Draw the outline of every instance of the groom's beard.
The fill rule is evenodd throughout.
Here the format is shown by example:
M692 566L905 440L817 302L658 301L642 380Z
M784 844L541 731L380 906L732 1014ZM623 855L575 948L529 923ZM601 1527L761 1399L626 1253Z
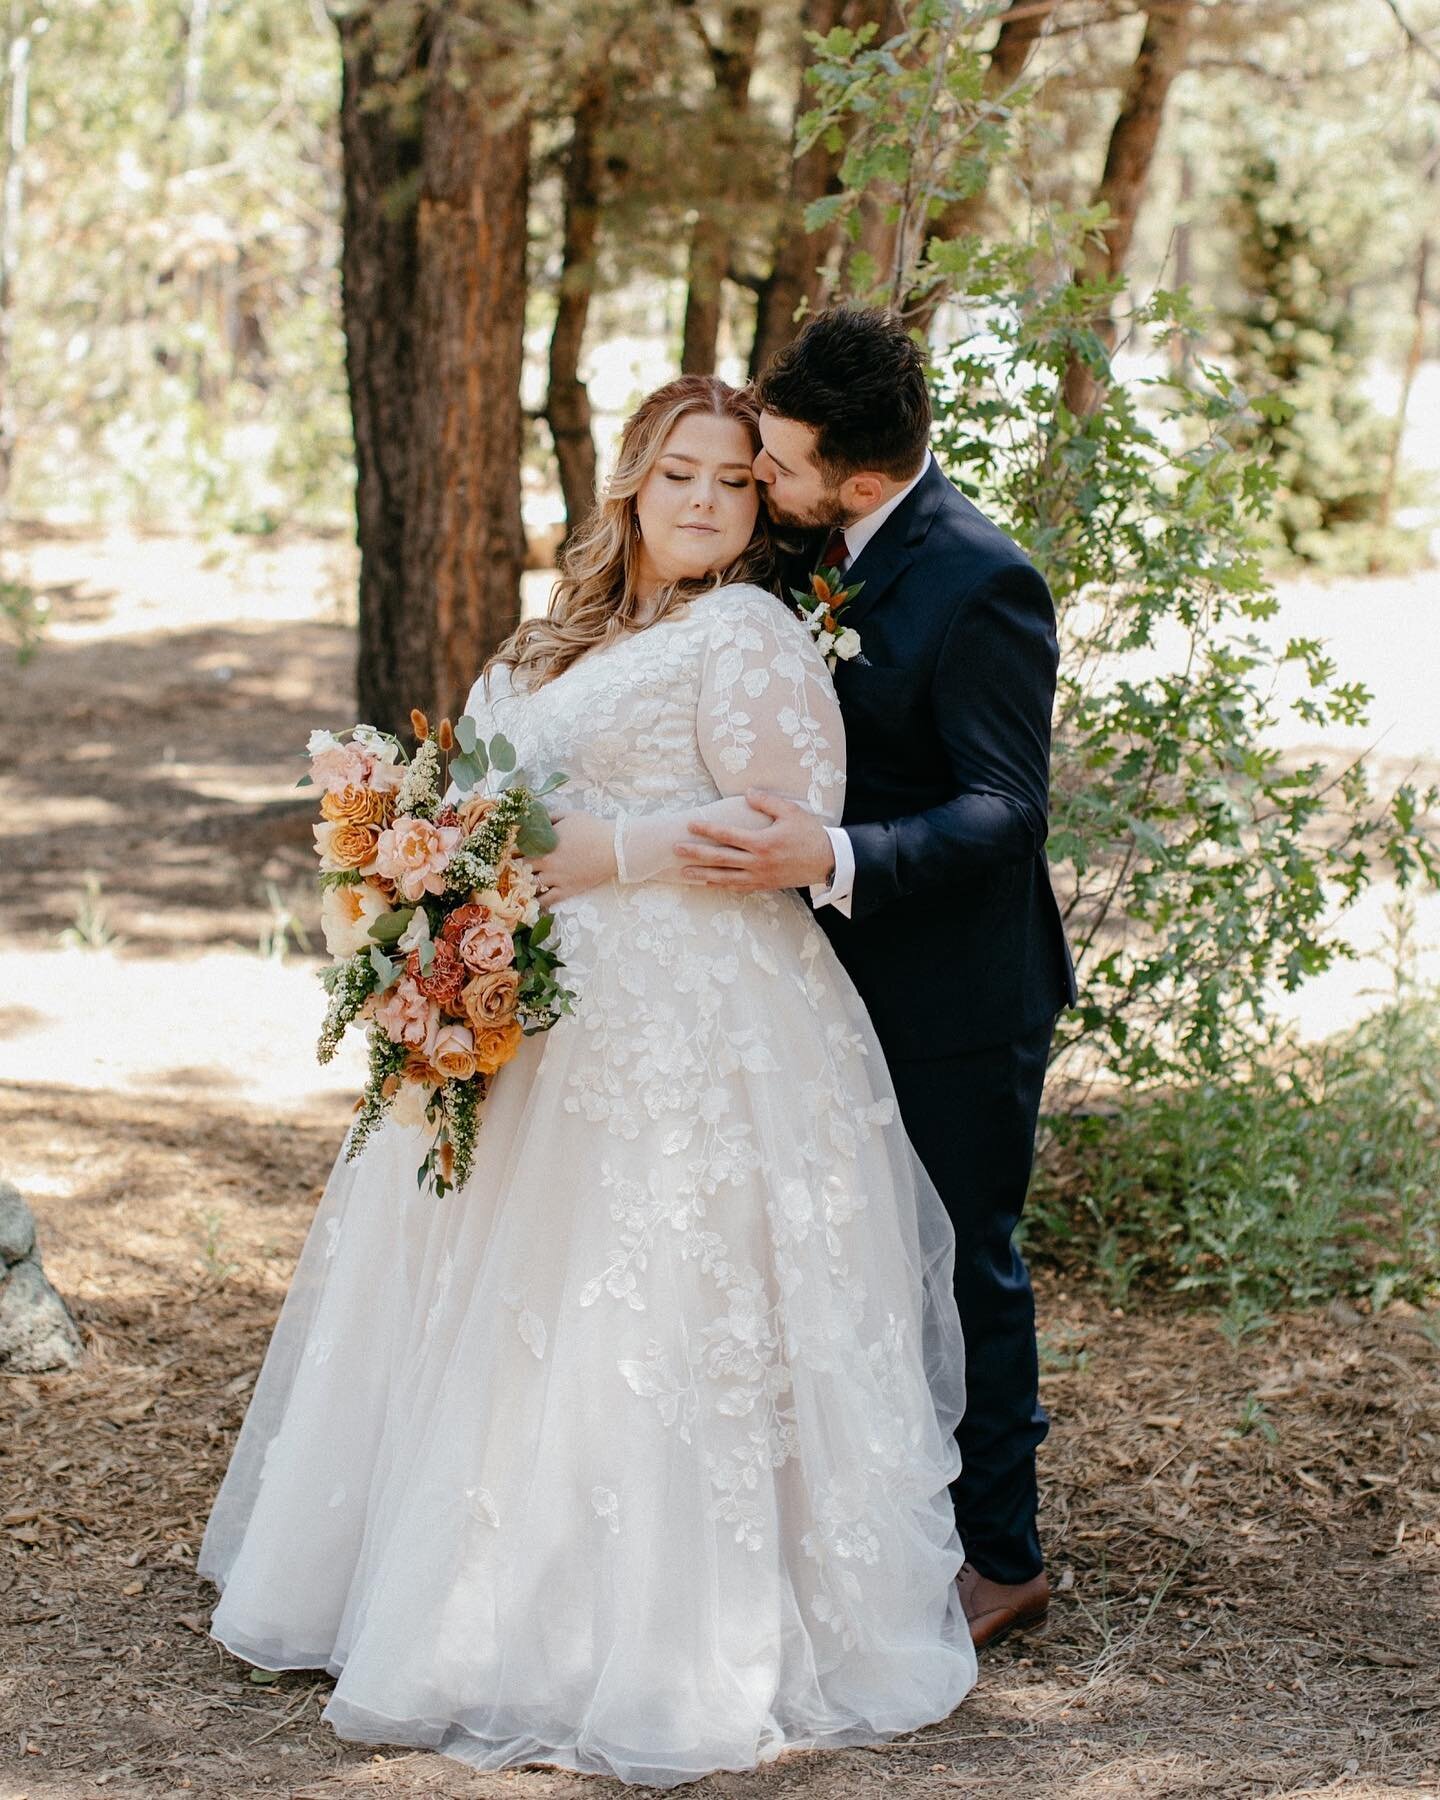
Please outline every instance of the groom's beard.
M775 526L792 529L844 529L854 522L857 515L840 505L838 498L828 495L806 514L798 514L778 508L764 485L760 484L762 503L768 517Z

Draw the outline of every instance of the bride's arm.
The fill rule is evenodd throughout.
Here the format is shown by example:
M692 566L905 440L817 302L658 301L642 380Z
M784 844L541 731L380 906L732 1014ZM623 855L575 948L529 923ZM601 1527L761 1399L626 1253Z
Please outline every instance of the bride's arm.
M832 682L821 654L803 623L777 600L756 590L727 607L716 606L706 641L696 722L700 752L722 798L674 813L625 815L615 821L616 875L623 882L682 879L690 865L675 854L679 845L694 842L690 828L695 822L752 830L766 829L773 821L745 801L746 790L761 789L805 807L827 824L838 824L842 812L845 771L844 730Z
M690 829L696 821L748 830L768 828L770 817L748 806L745 791L757 788L792 800L829 824L838 823L843 805L845 755L843 726L828 670L806 627L777 600L756 588L717 601L706 623L696 719L698 747L721 797L709 803L663 813L626 814L613 821L573 812L557 820L558 849L535 863L542 877L551 883L551 903L615 877L623 882L682 881L690 865L675 853L680 845L696 843Z

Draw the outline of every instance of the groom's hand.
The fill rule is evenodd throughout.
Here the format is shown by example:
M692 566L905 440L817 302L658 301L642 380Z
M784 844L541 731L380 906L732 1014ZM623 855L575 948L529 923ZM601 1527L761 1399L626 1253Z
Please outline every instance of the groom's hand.
M688 829L696 842L681 841L674 852L687 866L682 880L749 891L804 887L828 881L834 869L834 852L824 825L817 815L794 801L751 789L745 796L750 807L768 816L772 823L752 829L695 822Z

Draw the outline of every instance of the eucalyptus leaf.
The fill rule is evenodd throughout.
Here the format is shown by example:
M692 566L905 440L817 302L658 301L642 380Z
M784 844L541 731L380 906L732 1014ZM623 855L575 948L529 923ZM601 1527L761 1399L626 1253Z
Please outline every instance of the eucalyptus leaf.
M392 945L406 930L417 908L412 906L381 915L372 922L369 931L370 938L377 944Z
M497 733L489 742L489 759L494 768L502 772L507 772L516 768L517 754L514 747L504 735Z
M523 817L516 839L517 847L522 855L529 857L543 855L554 849L558 840L546 808L537 801L532 804Z
M463 715L455 722L454 731L455 737L463 753L470 753L475 750L477 738L477 729L474 719L467 715Z

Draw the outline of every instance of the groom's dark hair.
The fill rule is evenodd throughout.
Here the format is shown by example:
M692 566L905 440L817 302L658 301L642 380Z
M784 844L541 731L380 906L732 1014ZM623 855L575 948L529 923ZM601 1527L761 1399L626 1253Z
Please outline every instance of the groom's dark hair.
M818 434L813 458L833 486L861 471L876 471L901 480L915 476L923 461L929 438L931 412L923 354L898 319L882 310L836 307L815 315L790 344L778 352L760 375L756 391L762 409L813 428Z

